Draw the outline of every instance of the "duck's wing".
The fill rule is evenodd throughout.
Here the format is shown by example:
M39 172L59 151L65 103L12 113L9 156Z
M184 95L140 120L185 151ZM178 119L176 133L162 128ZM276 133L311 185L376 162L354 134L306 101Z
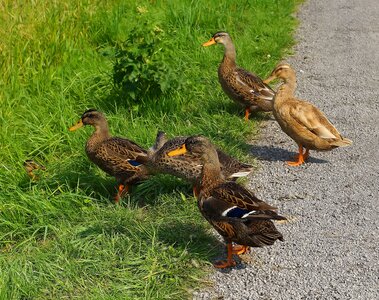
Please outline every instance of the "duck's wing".
M311 132L320 138L334 140L341 139L341 135L338 131L327 118L324 113L312 104L302 100L292 101L289 107L289 113L294 120L301 126L305 129Z
M259 199L250 191L246 189L238 184L234 182L229 182L229 181L220 184L213 189L211 194L213 198L219 199L227 203L232 206L236 206L240 208L251 210L274 210L277 208L270 205Z
M271 88L271 87L267 85L263 82L261 78L254 74L241 68L237 68L235 72L236 80L244 90L254 96L254 97L266 100L273 100L275 93Z

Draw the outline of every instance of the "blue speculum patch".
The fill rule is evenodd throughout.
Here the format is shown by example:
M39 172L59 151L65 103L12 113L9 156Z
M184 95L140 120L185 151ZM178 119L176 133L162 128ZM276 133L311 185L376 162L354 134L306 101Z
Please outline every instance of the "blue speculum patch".
M141 165L142 164L134 160L128 160L128 163L131 165L136 167L137 166Z

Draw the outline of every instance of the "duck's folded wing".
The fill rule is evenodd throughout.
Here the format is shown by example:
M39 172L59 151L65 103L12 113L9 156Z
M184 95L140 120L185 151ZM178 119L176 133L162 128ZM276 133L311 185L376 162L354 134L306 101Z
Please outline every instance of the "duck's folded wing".
M296 120L299 124L319 137L325 139L336 139L340 138L340 134L329 121L326 117L323 112L322 112L314 106L308 103L304 102L300 102L290 107L290 113L292 118Z
M252 94L256 97L261 98L267 100L272 100L275 94L275 92L267 85L256 75L243 69L239 68L236 72L236 79L248 92Z
M133 159L140 155L146 155L147 153L148 152L136 143L130 140L116 137L113 138L103 143L104 147L110 151L112 151L116 154L130 159Z
M226 220L229 218L239 219L243 221L254 220L268 220L270 219L285 220L285 217L278 215L275 211L271 210L253 210L246 208L242 208L236 205L231 204L213 196L203 199L201 208L206 215L213 219L222 220Z
M139 170L142 163L134 159L137 157L137 153L132 151L122 151L118 151L118 148L113 148L106 144L102 144L98 149L96 155L97 158L104 161L112 168L114 172L118 173L123 172L128 170L130 171L135 170L135 171Z
M274 210L277 208L272 206L257 198L253 193L234 182L226 182L220 184L212 190L212 197L222 200L228 204L238 206L238 207L250 210Z

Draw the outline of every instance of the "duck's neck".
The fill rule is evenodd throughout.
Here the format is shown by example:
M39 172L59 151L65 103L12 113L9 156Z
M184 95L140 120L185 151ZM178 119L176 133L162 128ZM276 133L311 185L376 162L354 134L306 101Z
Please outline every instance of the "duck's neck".
M201 176L200 185L200 192L205 193L205 194L216 185L224 181L223 177L221 173L221 169L217 154L217 153L214 149L214 153L210 156L209 155L207 160L203 165Z
M224 64L235 67L236 65L236 51L233 42L230 40L224 44L224 56L222 62L222 64Z
M275 98L274 103L277 104L281 102L286 100L288 98L293 97L297 86L295 77L289 77L291 78L286 78L283 83L279 86L278 90L277 90Z
M88 140L87 143L87 149L89 149L89 150L97 147L97 145L110 138L110 136L108 124L106 120L105 120L95 125L94 124L95 130L94 132Z

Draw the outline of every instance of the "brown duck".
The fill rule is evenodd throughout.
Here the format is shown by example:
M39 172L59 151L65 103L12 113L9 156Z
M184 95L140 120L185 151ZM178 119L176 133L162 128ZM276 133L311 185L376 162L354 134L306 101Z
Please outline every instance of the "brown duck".
M77 124L69 128L70 131L74 131L85 125L90 125L94 127L95 131L87 141L85 148L86 153L89 159L107 173L116 178L118 185L118 192L115 198L116 203L127 192L130 186L148 178L149 173L144 165L135 160L137 156L147 156L147 152L141 146L130 140L123 138L111 136L109 130L108 123L104 115L95 109L91 109L84 112Z
M156 140L155 144L152 148L148 150L148 158L144 157L138 157L137 160L148 167L152 173L164 173L173 175L184 179L192 184L194 188L194 193L196 196L196 183L201 173L202 165L201 156L197 153L187 152L180 155L170 156L170 151L174 150L184 145L185 142L188 137L184 136L175 137L168 140L164 132L159 131ZM221 172L224 177L231 180L248 175L253 169L252 165L240 162L219 149L215 149L221 166ZM193 136L192 139L196 140L197 136ZM205 139L203 136L201 139Z
M259 247L271 245L278 239L283 241L283 236L275 227L271 219L282 220L286 219L275 212L276 208L271 206L263 201L258 199L253 193L234 182L225 180L221 172L221 168L216 150L208 140L202 137L188 137L182 146L168 153L171 156L181 155L188 152L200 157L203 165L201 175L199 182L198 206L202 214L213 227L224 237L227 247L227 261L218 261L213 265L217 268L225 268L235 266L235 262L233 258L233 254L239 255L246 252L249 247ZM232 242L240 245L233 247Z
M299 152L295 161L286 162L291 166L297 166L303 164L309 156L309 150L327 151L339 147L349 146L353 141L343 137L327 118L324 113L312 104L306 101L294 97L294 92L296 88L296 75L294 70L286 63L281 63L275 68L265 82L268 83L277 78L281 79L283 83L278 89L277 93L274 99L273 113L283 131L293 139L298 144ZM303 154L303 148L307 149Z
M203 46L208 46L216 44L221 44L225 47L224 56L218 70L218 78L223 90L230 98L244 107L245 111L245 119L247 120L251 111L272 111L273 103L273 98L276 93L256 75L237 66L236 63L236 50L229 34L225 32L216 32L208 42L203 43Z
M34 160L29 159L24 161L23 165L29 177L33 180L37 180L38 178L38 176L34 174L34 171L38 170L42 170L45 171L46 169L46 167L34 161Z

